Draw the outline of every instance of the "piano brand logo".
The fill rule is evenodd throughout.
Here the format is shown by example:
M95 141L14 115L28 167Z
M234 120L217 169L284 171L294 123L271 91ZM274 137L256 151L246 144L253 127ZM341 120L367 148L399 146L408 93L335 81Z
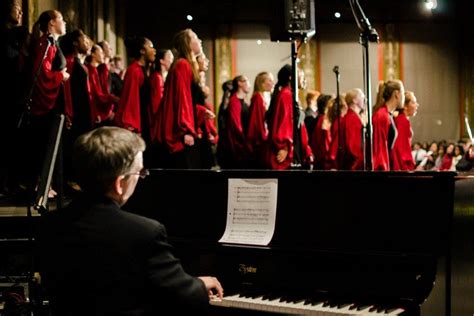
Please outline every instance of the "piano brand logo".
M239 272L242 274L253 273L257 273L257 268L249 265L243 264L239 264Z

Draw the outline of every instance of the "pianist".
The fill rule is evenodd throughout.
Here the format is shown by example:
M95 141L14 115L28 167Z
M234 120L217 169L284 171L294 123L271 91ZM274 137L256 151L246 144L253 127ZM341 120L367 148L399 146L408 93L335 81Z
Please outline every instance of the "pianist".
M74 145L74 164L83 193L65 209L49 213L42 220L39 237L39 256L42 281L53 315L165 315L170 312L174 314L181 309L199 313L209 305L209 300L212 295L222 298L223 290L218 280L213 277L192 277L184 271L178 259L173 256L171 247L168 243L164 226L156 221L123 211L121 207L133 193L139 178L147 175L147 170L143 168L143 153L145 145L142 139L132 132L117 127L102 127L81 136Z

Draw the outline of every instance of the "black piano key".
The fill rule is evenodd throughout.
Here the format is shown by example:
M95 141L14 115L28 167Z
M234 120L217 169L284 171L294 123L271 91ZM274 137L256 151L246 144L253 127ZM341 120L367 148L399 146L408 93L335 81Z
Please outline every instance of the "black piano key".
M354 305L351 303L341 303L336 306L340 309L341 309Z
M263 293L260 291L253 289L251 290L246 290L239 292L239 296L241 297L250 298L255 298L259 296L262 296Z
M234 291L230 291L226 290L225 293L224 297L225 296L233 296L238 294L240 292Z
M300 297L296 297L295 295L287 294L283 295L282 295L280 299L280 302L284 302L291 303L298 299L300 299Z
M311 305L315 306L313 305L318 305L322 303L325 303L325 301L321 300L312 300Z
M385 308L387 307L382 306L378 306L376 310L378 312L376 313L380 313L384 312L385 313L387 309Z
M329 297L323 305L325 307L338 308L342 308L353 305L353 301L341 296L337 296L335 297Z
M384 311L384 308L379 304L377 304L373 306L369 311L370 312L375 312L380 313Z
M317 292L312 295L310 301L311 299L311 305L315 305L324 304L329 301L330 296L329 296L327 292Z
M266 293L262 296L262 300L270 300L271 297L273 297L271 293Z
M341 302L335 301L330 301L329 303L329 307L335 308L342 304Z
M301 295L291 295L290 297L289 295L287 301L290 303L295 303L293 304L299 303L305 300L305 297Z
M361 304L359 305L358 305L357 309L358 311L366 309L372 306L371 304ZM374 308L372 307L369 311L373 311L372 309Z
M268 295L267 299L270 301L272 301L276 300L280 298L280 295L276 293L270 293L272 294Z

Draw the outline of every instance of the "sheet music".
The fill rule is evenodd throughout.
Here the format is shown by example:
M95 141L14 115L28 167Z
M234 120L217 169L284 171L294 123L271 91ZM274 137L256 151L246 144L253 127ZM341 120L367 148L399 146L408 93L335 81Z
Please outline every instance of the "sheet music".
M254 245L268 245L273 237L275 226L277 197L278 179L228 179L228 199L227 220L225 232L219 242L224 243L230 243Z

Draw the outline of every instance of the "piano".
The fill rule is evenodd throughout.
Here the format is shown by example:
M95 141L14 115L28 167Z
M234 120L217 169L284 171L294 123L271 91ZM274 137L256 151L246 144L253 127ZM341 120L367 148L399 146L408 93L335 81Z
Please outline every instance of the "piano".
M453 207L455 172L333 172L296 170L282 171L258 170L168 170L154 169L150 176L140 182L134 194L124 208L129 211L159 220L166 226L170 241L187 271L194 275L216 275L226 290L224 299L211 301L210 315L258 315L281 314L325 315L422 315L423 306L434 294L443 301L437 309L441 315L451 315L451 263L450 244ZM268 246L257 246L219 243L226 226L228 179L278 179L278 190L275 233ZM436 315L430 312L424 315Z

